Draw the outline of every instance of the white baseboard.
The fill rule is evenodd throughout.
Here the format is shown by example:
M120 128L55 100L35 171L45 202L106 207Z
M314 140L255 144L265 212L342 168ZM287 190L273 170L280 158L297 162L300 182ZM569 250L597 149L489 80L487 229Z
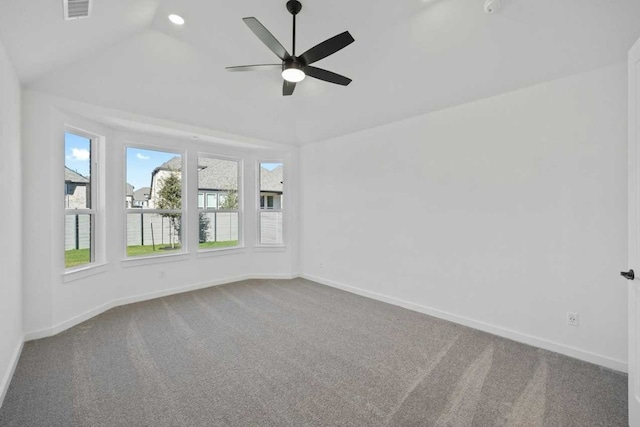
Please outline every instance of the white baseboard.
M308 274L300 274L302 278L352 293L395 305L411 310L466 326L519 342L561 354L621 372L628 373L628 367L626 362L548 340L461 316L422 305L417 304L374 292L351 286Z
M12 356L8 370L5 373L0 384L0 406L1 408L3 403L7 392L12 378L18 363L24 344L24 339L19 341L19 342Z
M123 298L111 301L74 317L59 323L50 328L29 332L25 334L25 341L29 341L49 337L58 334L89 319L116 307L182 293L215 286L253 279L261 279L284 280L298 278L298 274L253 274L249 275L243 275L205 282L143 294Z

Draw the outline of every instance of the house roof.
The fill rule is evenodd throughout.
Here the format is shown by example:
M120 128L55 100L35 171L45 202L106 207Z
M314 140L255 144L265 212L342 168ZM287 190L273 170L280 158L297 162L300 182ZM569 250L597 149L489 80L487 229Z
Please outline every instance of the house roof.
M169 160L159 166L155 168L152 174L154 174L158 171L160 170L181 171L182 161L180 156L175 156Z
M281 97L282 78L278 72L250 73L227 73L225 66L273 62L275 57L242 22L242 17L255 16L289 49L292 16L284 8L285 1L135 0L94 1L90 18L73 21L63 21L62 1L38 0L0 2L0 37L20 79L28 88L108 108L241 136L292 144L323 140L605 66L625 62L628 49L640 35L640 0L595 1L575 0L502 1L503 7L491 16L484 13L482 0L400 0L396 1L342 0L305 1L299 16L298 47L303 51L347 29L356 39L355 43L322 61L318 66L354 79L347 88L309 78L298 84L292 98ZM186 19L186 25L178 28L167 20L169 13L178 13ZM393 52L393 58L402 58L402 75L399 79L397 61L385 60L384 52Z
M90 180L77 172L65 166L65 182L84 184L86 184L90 183Z
M237 188L237 178L238 174L236 162L212 158L199 158L198 183L198 188L210 190L232 190ZM283 168L280 166L271 171L261 167L261 191L283 192ZM182 163L180 157L176 156L156 168L153 173L154 174L162 170L180 172Z
M283 166L279 166L272 170L269 170L261 166L260 175L260 186L261 191L277 192L282 193L283 191Z
M233 161L228 161L211 158L200 158L198 168L198 189L223 190L236 190L238 186L238 163Z
M143 187L133 192L133 200L136 201L145 201L149 200L150 193L151 191L150 187Z

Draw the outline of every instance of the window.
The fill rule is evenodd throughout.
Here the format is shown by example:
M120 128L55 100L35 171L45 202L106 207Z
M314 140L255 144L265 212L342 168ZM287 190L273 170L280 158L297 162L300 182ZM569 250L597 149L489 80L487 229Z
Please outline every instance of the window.
M95 251L96 197L96 180L91 177L97 176L95 138L76 132L65 132L64 204L65 214L65 239L64 243L65 255L65 268L69 269L86 265L95 262Z
M198 191L199 197L198 201L199 215L199 246L201 250L215 249L238 246L240 239L240 197L239 190L240 174L240 161L222 159L201 155L198 160Z
M269 195L267 196L261 196L260 199L260 205L261 209L273 209L274 207L274 197L273 195Z
M218 209L218 193L207 193L206 202L206 207L209 209ZM221 198L224 199L224 195L220 195ZM224 205L224 201L221 201L221 205Z
M262 245L283 245L283 163L268 163L264 162L259 164L259 226L259 243Z
M155 256L181 252L183 247L182 225L183 209L182 197L183 191L182 176L183 164L181 154L131 147L126 148L126 171L125 200L131 189L135 201L126 210L126 253L128 257Z

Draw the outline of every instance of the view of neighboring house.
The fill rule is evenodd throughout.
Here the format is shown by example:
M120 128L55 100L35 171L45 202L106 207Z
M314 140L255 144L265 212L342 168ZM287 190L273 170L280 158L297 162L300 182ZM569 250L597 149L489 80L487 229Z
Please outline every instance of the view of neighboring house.
M237 191L238 181L238 162L211 158L202 158L198 170L198 208L204 211L208 224L201 234L202 241L229 241L238 240L238 223L237 204L226 202L229 195ZM165 179L173 173L181 174L181 158L176 156L153 170L151 177L151 187L143 187L137 190L127 182L125 200L128 209L156 209L158 193L161 189ZM168 224L160 215L148 214L139 217L127 215L127 245L132 246L153 244L154 242L165 243L166 237L172 234ZM283 167L280 165L270 170L264 167L260 168L260 209L269 210L281 210L283 201ZM65 168L65 208L70 209L87 209L90 198L90 180L69 168ZM66 237L66 250L88 248L90 229L87 215L67 215ZM282 215L274 212L272 216L262 216L261 243L280 243Z
M236 195L238 190L239 174L237 161L203 157L199 159L198 174L198 208L201 212L199 243L218 242L237 242L239 238L239 208ZM126 206L131 209L140 209L139 215L130 212L127 216L127 246L146 246L165 242L176 230L171 229L169 222L161 213L148 213L144 211L158 208L159 195L167 178L174 174L181 175L182 161L181 156L174 156L151 171L151 186L137 189L127 184ZM273 169L261 167L260 174L260 209L278 211L282 209L283 201L283 165L274 165ZM282 243L282 212L273 212L268 215L265 211L261 217L260 242L266 244Z
M260 209L282 209L283 181L283 167L281 165L271 170L261 167L260 170Z
M267 164L261 164L259 180L260 186L260 204L259 239L259 244L283 244L283 216L281 210L283 206L283 168L282 164Z
M128 183L126 185L127 190L126 191L126 207L130 209L133 205L134 197L134 186Z
M90 208L90 179L67 167L65 167L65 209L85 209ZM65 250L80 249L84 249L89 248L90 242L90 216L85 214L78 214L76 215L65 215Z
M150 191L151 191L150 187L143 187L133 192L133 197L132 208L149 208Z
M65 209L84 209L88 208L88 200L90 200L90 183L89 179L67 167L65 167Z
M154 169L151 175L151 185L149 193L148 208L152 209L156 208L158 197L158 193L162 187L164 180L170 176L174 172L180 175L181 165L181 157L177 156L173 158Z
M206 158L206 164L199 165L198 174L198 207L202 209L218 209L224 206L226 197L229 192L237 191L237 163L219 159ZM260 199L261 209L282 209L283 183L283 167L279 166L272 170L262 167L260 171L261 184ZM181 158L177 156L155 168L152 174L147 207L154 208L158 193L162 186L163 181L174 172L180 174L181 168Z
M198 167L198 208L203 209L218 209L233 208L227 204L228 193L237 191L238 173L238 162L221 160L210 158L203 158Z

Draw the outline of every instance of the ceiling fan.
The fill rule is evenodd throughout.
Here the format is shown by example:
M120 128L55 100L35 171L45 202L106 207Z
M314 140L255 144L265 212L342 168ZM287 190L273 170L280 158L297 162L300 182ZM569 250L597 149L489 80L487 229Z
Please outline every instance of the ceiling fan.
M302 81L307 76L332 83L346 86L350 84L352 80L341 75L309 65L337 52L355 41L348 31L339 34L311 48L301 55L296 56L296 15L302 10L302 4L297 0L289 0L286 4L287 9L293 16L293 43L292 54L289 54L279 41L254 17L243 18L244 22L265 45L280 58L282 64L262 64L242 66L227 67L227 71L250 71L274 69L280 69L284 80L283 89L283 96L289 96L293 94L296 84Z

